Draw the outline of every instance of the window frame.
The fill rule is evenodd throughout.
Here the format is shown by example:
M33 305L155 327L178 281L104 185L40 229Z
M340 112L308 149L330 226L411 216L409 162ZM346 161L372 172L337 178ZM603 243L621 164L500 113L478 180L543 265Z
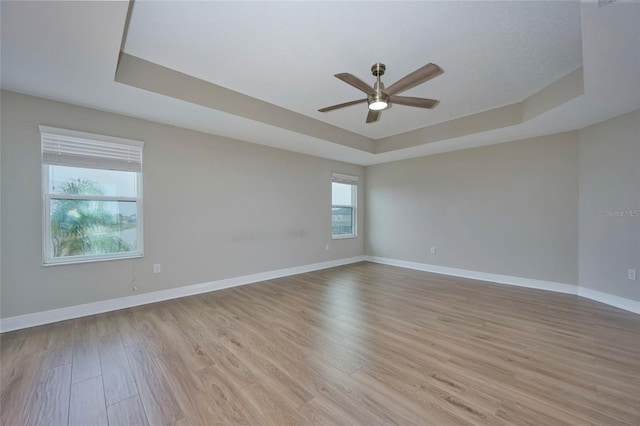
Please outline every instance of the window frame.
M357 238L358 234L357 229L358 220L357 219L357 205L358 183L358 177L355 176L337 173L331 173L331 198L332 196L331 211L333 216L333 208L352 208L352 226L353 232L350 234L333 234L333 224L331 227L332 240L349 239ZM351 198L351 205L343 205L333 204L333 183L340 183L352 185Z
M55 194L49 192L50 176L50 168L56 164L47 164L41 157L42 230L42 266L48 266L65 265L138 258L144 257L143 192L143 175L142 170L138 172L129 170L127 172L136 173L136 197L65 194ZM51 200L73 200L131 202L136 202L136 250L124 252L105 254L92 254L57 257L53 257L51 250L52 245L51 226ZM97 141L138 145L142 151L142 142L82 132L39 126L41 134L53 134ZM93 167L66 165L68 167L76 167L80 169L89 169ZM98 170L113 170L106 168L94 168Z

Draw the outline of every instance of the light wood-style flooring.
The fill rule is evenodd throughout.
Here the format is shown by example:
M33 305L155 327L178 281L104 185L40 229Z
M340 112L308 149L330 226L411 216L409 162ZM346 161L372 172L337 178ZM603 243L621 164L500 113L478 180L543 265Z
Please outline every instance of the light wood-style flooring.
M640 425L640 316L573 296L479 282L369 263L361 263L7 333L1 335L1 424L10 426L35 425L263 425L346 424L359 425Z

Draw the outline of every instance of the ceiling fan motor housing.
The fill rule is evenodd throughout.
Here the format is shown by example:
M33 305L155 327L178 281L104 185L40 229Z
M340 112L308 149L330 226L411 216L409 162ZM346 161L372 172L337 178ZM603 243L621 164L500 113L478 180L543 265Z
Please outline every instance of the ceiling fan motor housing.
M371 71L373 75L377 77L380 76L384 75L386 68L386 66L384 64L380 63L376 63L371 67Z

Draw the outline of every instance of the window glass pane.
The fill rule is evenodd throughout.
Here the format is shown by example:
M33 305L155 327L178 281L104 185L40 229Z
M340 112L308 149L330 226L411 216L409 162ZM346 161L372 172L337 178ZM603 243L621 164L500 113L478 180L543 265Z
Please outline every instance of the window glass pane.
M334 236L339 235L353 235L353 208L349 207L332 207L332 232Z
M352 206L352 190L355 186L341 183L332 182L332 205L343 205Z
M69 256L94 255L132 252L137 250L137 201L100 201L51 199L50 210L50 223L51 241L50 248L51 258L57 258Z
M136 197L137 179L137 172L94 169L51 165L49 168L49 193L56 194L95 195L127 197Z

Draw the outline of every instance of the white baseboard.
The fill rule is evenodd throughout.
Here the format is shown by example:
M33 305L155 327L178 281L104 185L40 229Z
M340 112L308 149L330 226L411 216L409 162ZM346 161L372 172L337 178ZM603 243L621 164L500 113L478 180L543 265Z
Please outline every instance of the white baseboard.
M579 296L606 304L612 306L628 311L640 314L640 301L636 301L618 296L584 287L580 287L578 293Z
M347 258L282 269L198 284L118 298L29 314L0 319L0 332L4 332L76 318L111 311L208 292L299 274L364 261L366 256L356 256L358 257Z
M496 274L433 265L372 256L353 257L248 275L215 281L130 296L12 317L0 320L0 332L4 332L76 318L131 307L234 287L348 264L366 261L447 275L498 283L576 295L635 313L640 315L640 302L575 285Z
M372 256L366 256L365 260L372 262L447 275L467 278L497 283L543 290L576 295L638 314L640 314L640 302L601 292L576 285L540 280L497 274L488 273L440 266L406 261Z
M434 265L399 260L372 256L366 256L366 260L371 262L402 267L411 269L478 280L524 287L551 291L569 294L578 294L578 285L573 285L541 280L531 279L499 274L488 273Z

